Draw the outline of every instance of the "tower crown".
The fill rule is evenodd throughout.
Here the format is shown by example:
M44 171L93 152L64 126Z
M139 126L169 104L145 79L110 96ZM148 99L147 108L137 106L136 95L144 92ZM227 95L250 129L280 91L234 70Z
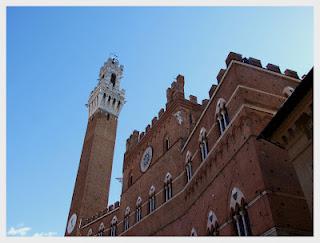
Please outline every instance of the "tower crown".
M115 57L109 57L108 59L100 69L98 85L94 89L91 93L88 101L89 117L93 115L98 109L106 113L109 113L117 117L119 114L125 101L125 90L120 88L120 81L122 78L124 66L120 65L118 59Z

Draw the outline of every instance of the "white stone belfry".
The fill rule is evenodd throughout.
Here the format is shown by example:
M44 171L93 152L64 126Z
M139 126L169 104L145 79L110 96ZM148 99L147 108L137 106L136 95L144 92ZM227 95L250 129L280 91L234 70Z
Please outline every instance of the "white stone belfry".
M111 114L118 117L119 114L125 101L125 90L120 88L120 80L122 79L123 69L123 65L119 65L119 60L115 57L110 57L104 64L100 69L99 78L99 82L98 84L91 93L88 101L89 117L90 117L98 110Z

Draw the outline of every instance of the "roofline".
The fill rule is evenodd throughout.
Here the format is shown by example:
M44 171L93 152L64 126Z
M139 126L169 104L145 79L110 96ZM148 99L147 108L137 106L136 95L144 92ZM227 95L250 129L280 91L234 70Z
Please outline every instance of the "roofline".
M293 109L300 101L306 94L306 91L308 91L313 88L313 66L311 69L305 77L290 96L280 108L268 124L259 135L257 138L258 139L264 138L265 139L269 138L273 134L274 130L276 130L287 117L289 113L291 113Z

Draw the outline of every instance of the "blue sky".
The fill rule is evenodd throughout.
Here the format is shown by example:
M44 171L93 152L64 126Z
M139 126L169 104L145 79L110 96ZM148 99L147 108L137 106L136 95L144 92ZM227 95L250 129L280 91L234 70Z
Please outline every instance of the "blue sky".
M208 90L215 81L219 69L225 67L225 58L231 50L247 56L261 59L263 66L270 62L279 65L282 71L289 68L297 71L300 76L308 72L313 65L313 12L312 7L130 7L11 7L7 9L7 231L12 235L63 235L65 228L87 123L87 111L85 106L90 92L96 84L100 67L111 53L116 53L125 68L121 85L126 91L126 102L119 119L109 202L119 200L122 185L114 178L122 176L122 164L126 140L134 129L144 130L161 108L165 107L166 97L166 89L179 73L184 74L186 82L185 87L186 97L190 94L198 96L198 102L208 97Z

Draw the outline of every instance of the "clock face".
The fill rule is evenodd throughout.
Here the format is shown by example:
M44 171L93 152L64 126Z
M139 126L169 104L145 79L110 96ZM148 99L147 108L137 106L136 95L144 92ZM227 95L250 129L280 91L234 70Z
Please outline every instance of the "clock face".
M68 234L72 233L73 229L74 230L76 223L77 219L77 215L74 213L69 219L67 228L67 232Z
M140 162L140 168L142 172L145 172L148 168L151 162L152 158L152 147L150 146L146 148L145 152L144 152Z

